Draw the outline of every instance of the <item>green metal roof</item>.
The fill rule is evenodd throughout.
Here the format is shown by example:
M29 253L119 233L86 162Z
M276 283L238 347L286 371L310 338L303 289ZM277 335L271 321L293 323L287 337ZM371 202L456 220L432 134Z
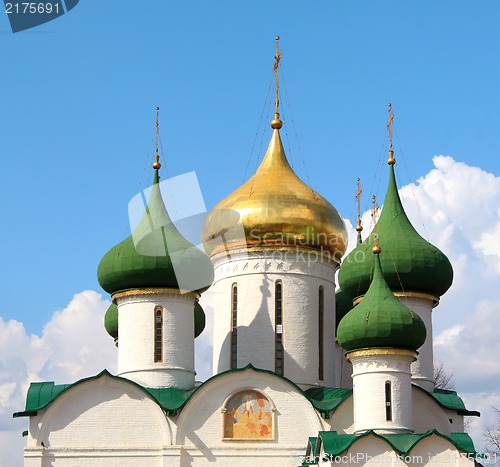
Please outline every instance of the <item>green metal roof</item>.
M443 407L455 410L467 410L463 401L458 395L456 391L440 389L436 389L431 394L438 402Z
M316 451L317 437L309 437L308 446L307 451L305 452L310 451L311 453L315 453Z
M189 390L184 390L176 388L150 388L144 387L128 379L112 375L106 369L94 376L83 379L71 384L57 385L53 382L47 382L31 383L28 391L25 409L23 412L17 412L13 414L13 418L36 415L38 410L44 409L65 391L79 384L100 378L104 375L133 385L147 393L169 416L175 415L198 390L214 379L219 378L229 373L240 372L250 369L254 371L273 375L289 383L307 398L313 406L325 418L353 393L351 389L312 388L304 391L289 379L270 370L259 369L250 364L242 368L228 370L213 376L196 388Z
M153 398L168 415L176 415L177 411L183 406L193 392L195 390L184 390L176 388L150 388L144 387L143 389L153 397Z
M316 387L312 388L305 389L305 395L317 410L321 412L327 419L331 412L336 410L342 403L352 395L352 389L342 388L329 388Z
M413 386L416 387L430 396L442 407L448 409L457 411L458 415L473 416L480 416L480 412L476 411L471 411L467 409L463 401L456 391L440 389L435 389L433 393L430 393L417 386Z
M30 384L27 395L25 412L29 412L35 414L39 410L47 406L50 402L54 400L62 393L69 388L73 386L73 384L67 384L55 385L54 382L35 382Z
M213 266L207 255L183 237L173 223L168 214L162 197L158 180L157 171L155 171L155 182L151 189L151 194L144 215L132 234L123 241L108 251L99 264L98 269L98 280L102 288L110 294L127 289L151 287L179 289L172 258L178 263L182 264L183 271L196 271L195 276L199 285L201 274L206 287L199 288L199 292L206 290L213 282Z
M318 437L309 437L308 444L306 450L306 454L302 463L301 466L311 466L318 465L318 463L319 459L317 458L315 454L317 449L317 443Z
M453 276L452 267L447 257L436 247L420 236L410 222L404 210L398 193L393 166L391 164L389 183L382 211L376 227L381 249L386 253L382 260L382 271L387 282L392 291L409 291L426 293L439 297L445 293L452 284ZM369 287L374 268L374 259L370 252L374 242L374 232L344 259L339 272L339 283L343 292L351 298L364 295Z
M35 416L39 410L43 409L53 402L56 398L69 389L85 382L98 379L104 375L132 384L152 397L159 406L169 415L174 415L186 402L194 390L184 390L176 388L149 388L141 386L133 381L110 374L107 370L104 370L97 375L80 380L72 384L67 384L57 385L53 382L39 382L31 383L27 395L25 411L13 413L14 418L26 416Z
M413 448L420 442L430 436L436 435L447 440L457 448L461 452L474 455L478 454L476 451L472 440L467 433L452 433L449 435L445 435L433 429L421 434L395 434L385 435L379 434L371 430L360 435L348 434L339 434L335 431L320 431L317 437L321 439L321 443L317 443L315 455L319 455L318 451L322 445L326 456L333 457L338 456L345 452L357 441L368 436L373 436L385 441L399 454L403 456L408 456Z
M382 273L381 266L381 256L385 254L383 250L381 254L370 254L375 257L375 263L373 279L363 300L342 319L338 327L337 336L340 345L348 351L366 348L398 348L416 350L424 343L426 336L426 326L418 315L399 301L394 295L388 285Z

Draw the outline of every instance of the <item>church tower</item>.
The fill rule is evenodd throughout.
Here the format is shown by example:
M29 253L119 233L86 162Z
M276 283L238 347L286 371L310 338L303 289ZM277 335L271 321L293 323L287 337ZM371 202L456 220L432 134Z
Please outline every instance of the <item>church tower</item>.
M451 286L453 278L453 270L448 258L436 247L423 238L415 229L408 219L398 193L394 167L396 163L392 143L392 130L393 114L390 104L388 125L390 141L389 158L389 184L380 217L373 232L345 258L339 272L339 281L342 293L346 295L356 304L361 302L368 289L374 273L376 261L370 252L374 245L376 231L380 237L380 246L384 252L380 260L384 277L389 287L401 302L418 314L425 324L428 336L419 351L419 359L412 364L412 381L429 392L434 391L432 332L432 309L439 303L439 299Z
M211 285L213 278L213 268L207 256L182 236L171 220L164 203L160 187L159 170L161 166L158 153L158 116L157 112L157 137L153 185L149 191L149 198L141 219L130 236L107 252L98 266L98 279L102 288L111 294L113 302L105 316L105 327L118 344L118 375L132 380L145 387L173 387L181 389L193 389L195 382L194 357L194 337L201 332L204 320L203 310L197 302L201 293ZM182 268L175 267L182 262Z
M353 375L354 434L359 434L371 430L384 434L413 433L412 394L410 364L416 360L417 354L416 350L424 343L426 335L425 325L418 315L399 301L391 291L382 274L380 256L381 250L375 237L373 252L375 256L373 278L368 290L360 304L354 307L341 321L338 328L338 339L343 348L347 350L347 357L353 365Z
M280 134L282 123L279 112L279 86L278 73L281 56L277 37L275 62L276 86L275 116L271 123L273 131L267 151L255 174L244 184L213 208L205 221L202 239L214 265L215 278L213 288L215 298L214 373L243 367L248 364L283 375L303 387L318 385L332 387L339 383L334 371L335 289L335 273L347 245L347 236L343 220L335 208L324 198L303 182L293 171L286 157Z

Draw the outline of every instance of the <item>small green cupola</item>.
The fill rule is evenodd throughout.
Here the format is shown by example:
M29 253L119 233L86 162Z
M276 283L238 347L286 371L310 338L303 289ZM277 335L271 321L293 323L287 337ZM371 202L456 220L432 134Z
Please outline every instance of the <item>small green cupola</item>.
M98 265L98 280L102 288L112 295L118 292L131 289L152 288L160 288L175 289L184 292L194 291L200 293L209 288L213 281L213 266L207 255L185 238L178 230L170 218L161 194L158 172L161 166L158 153L158 132L155 160L153 164L154 174L154 182L151 188L144 214L130 236L107 252Z
M118 338L118 311L117 306L113 301L108 308L105 314L104 319L104 326L108 334L116 341Z
M340 344L345 350L350 351L372 348L391 348L406 349L415 351L424 343L426 336L425 324L417 314L403 304L395 297L384 278L380 255L380 249L375 239L374 254L374 269L373 278L366 294L361 302L345 315L338 326L337 337Z
M375 228L380 238L380 246L384 253L380 261L385 280L393 292L411 292L429 295L437 302L442 295L449 289L453 280L453 270L450 262L446 256L436 247L423 238L415 229L409 220L402 205L396 182L394 167L395 161L391 143L388 163L390 167L389 183L381 214ZM374 244L374 232L360 244L344 259L339 271L339 283L342 291L353 299L362 296L367 292L374 272L376 259L370 252Z
M335 294L335 310L336 328L338 328L340 322L343 318L353 307L353 303L352 299L344 294L340 288Z

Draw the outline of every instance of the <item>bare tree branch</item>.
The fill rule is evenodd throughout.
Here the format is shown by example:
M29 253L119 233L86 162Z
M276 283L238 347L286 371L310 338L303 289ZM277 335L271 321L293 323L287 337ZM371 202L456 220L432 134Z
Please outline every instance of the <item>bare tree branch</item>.
M500 453L500 410L495 407L491 407L496 413L497 418L496 422L492 425L486 426L483 432L483 436L485 440L488 452L493 453Z
M438 389L451 390L455 390L455 379L452 373L446 372L443 362L436 362L434 366L434 375L435 387Z

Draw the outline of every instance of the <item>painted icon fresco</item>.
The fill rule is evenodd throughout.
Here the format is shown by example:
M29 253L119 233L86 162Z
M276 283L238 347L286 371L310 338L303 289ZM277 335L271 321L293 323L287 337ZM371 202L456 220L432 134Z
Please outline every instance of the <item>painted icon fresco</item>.
M233 395L226 404L224 416L224 438L241 439L273 439L273 416L271 404L267 398L259 392L254 390L243 390Z

